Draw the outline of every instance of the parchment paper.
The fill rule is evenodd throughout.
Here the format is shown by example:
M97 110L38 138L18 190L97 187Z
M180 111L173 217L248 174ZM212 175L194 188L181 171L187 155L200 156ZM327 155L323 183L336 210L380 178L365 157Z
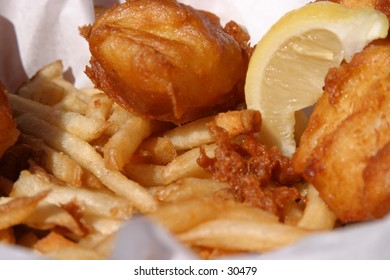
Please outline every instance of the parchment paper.
M0 78L5 84L8 90L13 91L28 77L32 76L39 68L58 59L62 60L67 71L67 77L74 80L76 86L81 87L91 86L90 82L83 72L90 58L87 42L78 35L78 26L94 22L93 0L42 0L38 1L22 0L0 0ZM331 232L311 236L294 245L273 252L260 255L256 254L238 255L232 258L252 259L390 259L390 244L387 240L390 233L390 217L377 221L338 229ZM123 226L118 234L117 243L111 257L113 259L197 259L195 255L189 251L164 230L140 217L136 217ZM273 23L277 21L285 12L308 3L308 0L274 0L270 1L248 0L181 0L198 8L211 11L220 16L222 24L231 19L246 27L251 36L254 45ZM0 259L30 259L39 258L30 251L12 246L0 245ZM94 3L109 6L119 1L101 0Z

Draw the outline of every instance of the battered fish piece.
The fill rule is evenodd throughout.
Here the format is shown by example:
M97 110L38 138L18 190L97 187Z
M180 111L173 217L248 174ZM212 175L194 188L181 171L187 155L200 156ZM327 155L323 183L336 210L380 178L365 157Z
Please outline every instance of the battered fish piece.
M5 151L17 141L19 134L19 132L16 126L16 122L13 120L11 107L8 101L7 96L4 85L0 81L0 158L2 157Z
M390 21L390 1L388 0L326 0L327 1L337 3L349 8L354 8L369 7L374 8L384 13L388 18ZM325 0L320 0L320 1L324 1Z
M323 199L335 213L342 222L350 222L368 220L381 217L390 212L390 83L390 39L374 41L361 52L355 55L350 63L344 63L338 68L331 69L326 77L324 94L317 103L310 118L309 124L301 139L300 145L293 157L293 165L296 172L302 173L305 179L316 187Z
M90 62L91 66L86 68L86 73L95 85L128 110L148 118L180 124L214 112L231 108L244 101L243 86L249 59L249 35L233 22L229 23L224 30L220 24L219 18L213 14L195 9L172 0L131 0L108 10L97 19L93 26L82 29L82 34L88 41L92 57Z

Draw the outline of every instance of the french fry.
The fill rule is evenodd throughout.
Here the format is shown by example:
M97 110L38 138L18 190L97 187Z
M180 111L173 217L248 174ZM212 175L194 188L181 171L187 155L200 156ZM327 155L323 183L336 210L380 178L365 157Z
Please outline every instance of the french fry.
M57 151L53 149L44 143L43 140L39 139L26 135L21 135L23 136L19 138L21 142L26 144L31 147L35 150L41 152L41 154L39 157L39 165L52 174L56 178L61 181L68 183L72 185L81 187L82 181L83 169L72 159L67 155L63 153Z
M323 201L318 192L311 184L308 184L307 195L307 201L305 209L302 217L298 223L297 226L301 228L313 230L329 230L333 228L337 219L336 215L332 212L324 201Z
M215 116L200 119L170 130L163 134L163 136L169 139L177 150L185 150L200 146L200 145L214 143L214 139L208 128L208 123L213 123L218 126L223 128L227 131L230 138L232 138L240 134L245 133L256 132L260 130L261 122L261 116L258 111L246 110L241 111L231 111L219 114Z
M253 252L264 252L279 248L293 243L306 236L311 233L303 229L279 223L262 223L245 220L223 219L218 219L205 222L194 227L188 231L178 234L178 238L182 241L190 245L202 246L227 250Z
M195 226L200 223L211 219L216 216L219 208L216 203L210 203L210 200L204 199L194 199L190 200L185 200L174 203L168 204L163 207L160 207L158 211L147 216L154 221L162 225L169 230L174 233L179 233L187 230Z
M129 177L145 186L149 187L161 185L167 185L181 178L189 177L207 178L211 176L202 168L197 163L197 159L200 154L199 148L194 148L177 157L171 162L165 166L161 165L145 164L129 164L124 167L124 173ZM207 154L213 153L215 146L209 145L204 147Z
M23 134L19 141L28 145L34 149L44 153L39 156L38 164L60 181L64 182L76 187L85 187L93 189L107 189L98 179L98 178L88 171L83 169L79 164L66 154L53 149L44 143L43 140ZM12 188L12 183L9 189L10 191ZM0 179L0 185L1 183L1 177Z
M74 87L73 84L67 81L63 77L63 66L61 61L58 60L46 66L40 70L16 92L16 95L38 102L42 104L52 106L58 109L75 112L82 114L84 114L87 109L90 96L82 91Z
M107 259L112 252L114 248L116 235L114 234L105 235L98 233L94 233L96 234L91 234L84 238L79 241L78 244L79 246L87 249L92 250L103 256Z
M50 194L47 195L43 201L54 204L59 206L70 203L75 200L80 205L83 207L85 213L88 213L112 218L125 219L129 218L132 214L132 204L120 197L86 189L60 185L50 181L51 180L39 175L33 174L26 170L22 171L18 180L14 183L14 187L11 194L12 197L17 197L29 194L35 194L50 190Z
M41 201L48 195L49 191L45 191L35 194L37 195L19 197L12 199L5 203L0 205L0 230L3 230L18 224L21 224L26 219L36 210L37 204Z
M260 112L253 110L244 110L240 111L231 111L220 113L216 115L213 121L215 125L220 127L224 129L228 132L229 137L232 138L240 134L245 134L260 131L261 123L261 116Z
M106 237L100 241L96 246L91 248L91 250L92 250L105 258L109 258L110 254L113 252L115 244L116 236L115 234L111 234L107 236L103 236Z
M66 94L64 89L50 80L62 77L63 69L62 62L58 60L50 64L49 64L41 69L28 81L21 86L18 90L16 94L22 97L36 101L51 106L61 101Z
M283 222L288 225L297 226L298 222L302 219L303 213L306 206L306 203L303 201L296 202L294 201L289 201L284 205L283 212Z
M140 145L133 156L132 161L140 161L143 163L149 163L159 165L165 165L174 160L177 156L177 152L172 142L168 138L164 137L153 137L145 140Z
M122 173L110 170L106 168L103 158L86 142L75 136L67 132L63 131L52 125L32 115L25 114L17 118L17 122L20 128L25 132L37 137L41 138L52 147L69 155L85 169L89 171L93 174L105 185L114 192L132 202L136 208L143 212L152 212L157 208L157 204L153 197L139 184L126 178Z
M79 90L81 91L88 96L92 96L91 97L97 94L101 94L102 92L101 90L93 87L86 87L88 88L83 88Z
M59 206L53 204L47 203L39 203L34 212L22 223L30 227L38 229L43 230L53 229L57 227L62 227L67 229L73 234L77 236L85 236L87 233L85 229L78 223L72 215Z
M231 189L230 185L226 183L220 182L210 178L201 178L185 177L174 182L166 186L161 186L149 189L150 191L159 201L168 202L174 202L194 198L199 198L210 197L210 196L224 191L225 193L230 191Z
M76 88L69 82L65 80L61 77L62 78L56 78L50 81L62 89L65 93L62 99L57 103L52 106L56 108L65 111L75 112L84 115L88 108L88 104L90 100L90 96L89 96L82 91Z
M31 113L48 122L56 126L76 135L82 139L88 142L99 137L105 131L105 122L99 119L85 116L74 112L68 112L56 109L52 107L30 100L21 97L13 94L9 94L9 99L15 111L22 113Z
M74 161L68 156L62 153L56 151L51 148L46 149L44 159L40 162L44 168L50 172L58 179L64 182L72 185L82 187L82 182L81 177L82 179L83 172L82 168Z
M278 223L279 218L275 215L263 210L259 208L251 207L251 206L229 200L223 203L219 212L217 214L217 219L239 220L242 221L249 221L261 223Z
M109 190L98 178L89 171L87 170L83 170L81 181L82 186L88 188L92 189Z
M68 247L76 247L77 245L76 243L66 238L52 230L49 234L40 240L34 245L34 249L42 253L49 253L49 252L57 250L61 248Z
M104 158L106 167L112 170L122 170L126 163L128 163L136 150L143 140L150 135L151 131L150 121L144 119L140 117L133 116L127 120L119 129L116 133L112 135L103 148Z
M61 77L57 77L52 79L51 82L52 82L64 88L67 95L75 96L79 101L85 104L89 103L92 96L84 91L80 89L75 87L72 83L66 80L65 80L62 75ZM72 109L72 107L69 108Z
M175 233L183 232L200 224L210 220L221 219L236 220L263 223L278 223L278 217L272 214L258 208L254 208L244 204L235 202L232 200L227 200L219 198L217 193L210 193L208 196L191 198L179 200L169 203L164 203L156 212L149 215L149 218L161 224L166 228Z
M54 109L57 109L63 111L77 113L81 115L84 115L88 108L88 104L85 103L77 97L77 96L74 92L68 93L70 92L66 92L66 94L62 100L54 105L53 106Z
M101 93L94 94L89 101L87 109L85 113L85 116L96 119L102 120L106 120L108 117L113 103L109 97L105 94L101 92Z
M86 215L82 218L84 219L86 224L88 224L90 228L91 228L93 233L98 234L100 234L106 236L116 232L122 226L124 221L122 219L110 218L100 216L96 215Z
M48 235L40 240L34 245L34 249L40 252L45 254L46 257L50 259L65 260L83 260L81 259L96 260L102 259L104 257L93 251L83 248L76 243L72 241L53 231L51 231Z
M46 257L50 259L59 260L104 260L105 258L106 257L100 254L96 251L86 249L79 246L75 246L77 247L67 247L46 253Z
M122 107L114 103L112 106L112 111L107 121L107 126L105 132L106 135L111 136L118 131L123 124L130 118L132 117L132 115Z

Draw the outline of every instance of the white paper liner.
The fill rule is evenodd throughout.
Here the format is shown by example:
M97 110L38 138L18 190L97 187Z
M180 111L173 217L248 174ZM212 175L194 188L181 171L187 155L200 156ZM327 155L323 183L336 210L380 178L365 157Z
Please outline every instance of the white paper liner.
M12 91L28 77L32 76L38 69L58 59L62 60L69 76L74 78L76 87L84 87L92 85L84 73L90 57L87 43L78 33L78 27L93 22L93 0L58 0L54 1L44 0L37 1L21 0L16 1L0 0L0 78L6 85L7 89ZM390 233L390 217L378 221L352 226L308 237L294 245L270 253L237 255L232 258L251 259L390 259L390 244L387 240ZM112 259L196 259L197 257L183 246L164 230L141 217L129 221L119 232L116 246L111 256ZM277 0L269 1L247 0L182 0L182 2L198 8L211 11L220 16L222 24L231 19L246 27L252 39L254 45L268 29L275 22L286 12L310 2L306 0ZM0 259L35 259L40 257L30 251L14 246L0 245ZM102 5L111 5L119 1L109 0L101 0L95 2Z

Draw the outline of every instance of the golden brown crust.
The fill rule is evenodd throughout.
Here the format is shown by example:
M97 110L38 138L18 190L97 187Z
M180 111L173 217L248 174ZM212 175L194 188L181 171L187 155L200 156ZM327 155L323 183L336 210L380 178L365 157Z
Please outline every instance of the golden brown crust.
M390 1L388 0L318 0L321 1L327 1L337 3L349 8L354 8L369 7L374 8L384 13L388 18L390 21Z
M387 151L386 145L390 142L390 76L390 40L377 40L360 53L356 54L350 63L343 63L339 68L331 69L326 77L325 92L318 102L313 112L307 129L301 139L300 146L293 158L294 169L298 172L302 172L305 179L312 183L319 191L322 197L342 222L358 221L381 217L388 212L390 208L386 206L390 197L390 180L386 180L390 175L390 165L385 165L388 159L382 150ZM374 176L372 170L380 171L379 176Z
M380 11L384 13L390 21L390 1L388 0L377 0L375 8Z
M197 10L172 0L140 0L126 2L109 10L98 18L90 31L86 29L83 34L88 40L92 56L91 63L86 72L94 83L120 104L129 110L150 118L177 123L183 123L216 110L229 108L243 101L243 83L249 58L246 49L241 48L248 42L238 42L230 35L224 31L215 15ZM245 38L242 34L239 38Z
M390 163L390 141L384 147L380 149L376 155L368 159L367 164L363 171L363 179L365 183L365 196L368 198L364 201L367 212L372 213L372 217L381 217L385 215L390 212L390 185L389 181L390 175L389 169ZM377 203L372 203L374 201Z

